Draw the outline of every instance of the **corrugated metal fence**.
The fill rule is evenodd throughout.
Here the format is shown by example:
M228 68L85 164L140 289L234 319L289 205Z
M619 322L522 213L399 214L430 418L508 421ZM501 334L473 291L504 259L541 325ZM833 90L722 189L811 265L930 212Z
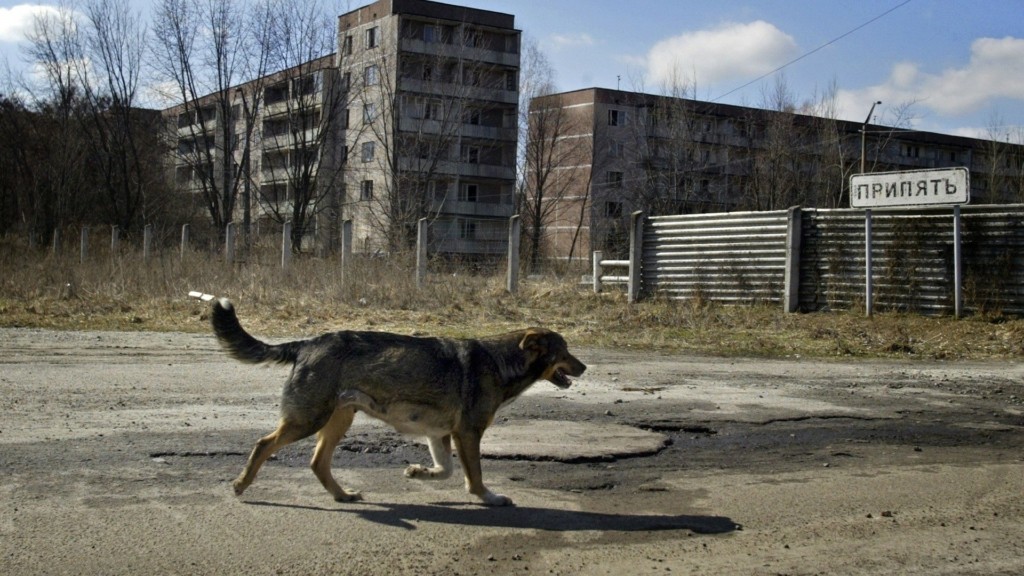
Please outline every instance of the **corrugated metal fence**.
M702 298L733 303L776 302L791 310L844 309L864 305L865 216L863 210L793 209L785 211L690 215L645 218L643 222L639 270L642 295L658 294L673 298ZM901 210L874 210L872 219L873 309L882 310L898 309L933 314L954 312L953 208L944 207ZM961 213L964 311L995 311L1024 315L1024 205L962 206Z

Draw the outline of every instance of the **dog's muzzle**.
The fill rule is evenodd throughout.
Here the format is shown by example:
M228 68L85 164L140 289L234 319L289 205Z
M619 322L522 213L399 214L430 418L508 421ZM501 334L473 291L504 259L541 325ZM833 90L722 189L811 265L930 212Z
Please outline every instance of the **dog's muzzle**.
M550 375L547 379L560 388L568 388L573 383L569 376L578 377L582 375L586 369L586 365L574 358L570 360L562 361L555 365Z

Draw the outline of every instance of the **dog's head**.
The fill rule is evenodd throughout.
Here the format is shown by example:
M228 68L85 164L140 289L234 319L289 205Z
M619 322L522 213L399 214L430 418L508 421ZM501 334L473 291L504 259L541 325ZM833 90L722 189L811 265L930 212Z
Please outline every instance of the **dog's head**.
M587 367L569 352L566 342L560 334L546 329L536 328L529 328L524 335L519 346L527 355L527 365L540 371L539 379L548 380L560 388L568 388L571 384L569 377L580 377Z

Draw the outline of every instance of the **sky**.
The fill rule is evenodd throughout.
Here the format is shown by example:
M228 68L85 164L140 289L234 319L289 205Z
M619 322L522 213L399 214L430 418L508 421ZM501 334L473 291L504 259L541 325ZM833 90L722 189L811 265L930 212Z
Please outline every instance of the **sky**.
M554 68L556 87L560 92L595 87L661 93L668 84L683 84L696 99L761 108L778 86L783 86L797 105L818 101L834 88L838 117L863 123L873 102L879 101L871 121L943 133L1024 141L1024 0L630 0L457 0L452 3L511 14L527 41L535 42ZM5 57L13 68L23 65L19 48L30 13L45 8L46 2L30 4L0 0L0 67ZM369 2L343 1L346 6L357 7ZM149 2L132 0L144 10Z

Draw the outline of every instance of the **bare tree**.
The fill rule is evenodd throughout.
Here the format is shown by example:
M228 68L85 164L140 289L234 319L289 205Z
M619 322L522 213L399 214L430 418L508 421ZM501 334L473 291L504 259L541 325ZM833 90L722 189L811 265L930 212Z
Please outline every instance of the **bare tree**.
M355 157L347 166L352 178L361 180L350 201L350 210L362 213L368 225L384 242L379 248L390 251L402 251L413 245L417 221L423 217L438 222L454 202L480 202L497 198L502 192L475 185L462 187L459 165L512 165L514 152L507 141L487 134L504 129L504 112L479 95L489 90L506 89L509 79L501 68L468 56L474 48L487 46L489 36L465 25L428 24L409 20L400 30L364 30L363 44L375 43L349 59L341 73L349 72L359 91L350 122L360 127L349 129L347 141ZM406 39L421 39L429 35L433 49L417 55L397 50L393 43ZM437 241L445 240L445 231Z
M299 251L314 222L322 215L330 234L324 246L329 248L336 240L338 220L344 191L344 173L348 160L343 141L349 107L352 101L351 79L339 74L336 55L332 54L336 42L334 16L317 0L278 5L282 9L274 19L272 59L275 68L284 71L274 75L265 88L261 131L263 146L261 184L259 198L264 211L279 222L292 221L292 250Z
M763 131L754 152L749 196L745 200L746 207L755 210L776 210L799 204L803 201L800 185L800 169L801 147L807 145L807 140L801 128L797 123L795 98L783 75L777 75L772 85L762 90L761 108L769 112L763 116Z
M717 119L706 113L701 103L696 100L696 84L688 81L678 74L674 74L661 85L658 96L645 98L631 127L634 141L627 149L635 155L631 160L638 170L635 176L628 179L628 188L636 208L652 215L674 214L698 211L727 204L723 177L728 157L723 154L719 135L726 127L717 125Z
M81 221L94 202L82 191L89 191L88 142L82 137L80 117L81 87L76 76L76 68L82 60L83 52L72 9L67 5L61 5L56 14L47 13L34 19L32 28L27 34L26 56L43 72L41 85L22 85L23 91L30 100L21 112L8 118L8 127L19 127L16 137L23 142L38 146L29 157L24 157L21 166L27 179L31 184L30 201L21 205L31 207L32 228L44 234L73 222ZM37 163L44 158L46 163Z
M172 122L171 138L177 145L177 181L199 193L216 229L222 234L227 223L233 220L239 196L243 194L243 217L245 230L249 229L251 200L247 196L254 179L249 159L263 94L263 85L270 61L273 19L276 15L273 0L259 0L242 5L236 0L161 0L154 8L154 61L162 77L173 89L172 98L178 102L176 122Z
M523 80L520 86L521 107L519 126L521 143L520 147L518 191L519 211L523 219L529 266L534 272L538 269L546 240L543 233L559 219L562 227L573 225L573 213L565 208L570 202L569 196L587 188L580 186L580 179L590 152L583 139L576 137L591 128L582 116L565 107L558 98L548 99L542 98L554 92L554 70L535 42L529 41L523 45L521 66ZM584 218L585 212L580 212L576 225ZM574 200L586 205L586 199L578 198Z

